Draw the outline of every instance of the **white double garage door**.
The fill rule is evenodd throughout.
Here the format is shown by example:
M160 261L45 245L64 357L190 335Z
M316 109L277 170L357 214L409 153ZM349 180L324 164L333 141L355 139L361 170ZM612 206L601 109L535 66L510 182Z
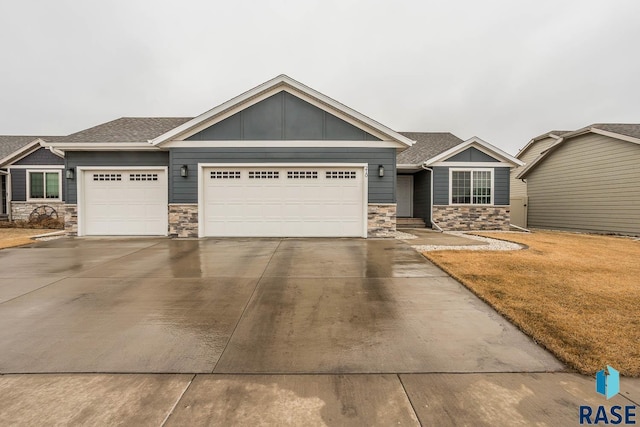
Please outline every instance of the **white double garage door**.
M366 237L367 199L367 164L323 166L287 164L225 165L199 165L198 170L198 235L204 237ZM80 171L79 235L166 235L168 231L168 182L167 169L85 169Z

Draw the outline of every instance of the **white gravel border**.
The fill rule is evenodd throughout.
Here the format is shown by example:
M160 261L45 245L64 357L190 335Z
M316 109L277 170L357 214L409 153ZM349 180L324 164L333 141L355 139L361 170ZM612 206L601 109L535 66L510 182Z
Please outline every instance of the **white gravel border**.
M524 249L524 246L519 244L496 239L495 239L473 235L466 232L445 232L443 233L462 237L473 240L476 240L484 244L459 246L451 245L412 245L412 248L419 252L442 250L468 250L503 251L508 251ZM396 232L396 239L408 240L409 238L403 236L408 233ZM410 238L418 238L417 237L409 234Z

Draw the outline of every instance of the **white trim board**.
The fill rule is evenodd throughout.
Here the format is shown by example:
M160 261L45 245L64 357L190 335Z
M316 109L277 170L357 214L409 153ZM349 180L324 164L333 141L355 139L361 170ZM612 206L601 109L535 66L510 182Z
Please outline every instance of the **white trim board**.
M13 165L6 168L9 170L14 169L63 169L66 167L63 165Z
M474 206L472 207L481 206L494 206L495 188L495 174L492 168L483 168L466 167L462 168L449 168L449 181L448 185L449 187L449 193L448 198L449 206ZM491 178L490 204L458 203L453 204L452 199L453 198L452 191L452 172L461 172L471 172L470 189L471 191L470 196L473 201L473 172L477 171L480 172L490 172Z
M394 148L398 149L398 143L391 141L354 141L342 140L338 141L308 140L297 141L291 140L269 140L259 141L239 140L229 141L222 140L220 141L171 141L163 144L163 148L183 147L187 148L229 148L227 147L236 148Z
M34 168L30 168L25 170L25 184L26 182L25 190L25 194L26 202L36 202L40 203L49 202L63 202L62 192L62 169L48 169ZM56 173L58 176L58 198L46 198L46 177L47 176L43 176L44 194L45 198L32 198L30 192L30 173L42 173L46 175L46 173Z
M475 148L494 158L501 159L506 163L512 164L514 166L521 166L525 164L523 162L500 149L477 137L473 137L431 158L424 162L424 166L431 166L438 162L443 161L471 147Z
M16 150L2 159L0 159L0 166L5 168L12 163L14 163L22 159L36 151L41 147L41 142L45 142L41 139L36 137L36 139L22 147Z

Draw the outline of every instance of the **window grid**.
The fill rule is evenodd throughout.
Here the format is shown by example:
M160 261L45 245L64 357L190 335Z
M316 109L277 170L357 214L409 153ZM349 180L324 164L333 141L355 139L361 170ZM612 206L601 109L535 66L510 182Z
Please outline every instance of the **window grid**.
M354 171L326 171L326 178L329 179L356 179L356 172Z
M130 181L158 181L158 174L131 174L129 175Z
M279 177L279 171L249 171L249 179L278 179Z
M457 204L467 204L471 203L470 187L471 175L471 171L452 171L452 203Z
M121 174L93 174L93 181L122 181Z
M59 176L60 172L29 172L29 199L59 199L60 194L59 189Z
M241 177L241 172L239 171L214 171L210 172L210 178L213 179L240 179Z
M491 204L491 172L487 171L473 171L473 204Z
M486 205L491 204L492 190L492 178L491 171L451 171L451 200L452 204L481 204Z
M316 171L287 171L287 178L290 179L317 179L318 177L318 172Z

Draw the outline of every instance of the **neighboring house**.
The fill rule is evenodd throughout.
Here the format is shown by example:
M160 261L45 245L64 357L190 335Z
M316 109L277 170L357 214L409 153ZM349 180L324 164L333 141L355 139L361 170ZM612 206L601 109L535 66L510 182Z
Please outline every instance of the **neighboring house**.
M528 227L640 235L640 124L595 124L576 131L565 133L551 146L522 170L516 178L526 180L528 201Z
M511 170L510 177L510 195L511 217L511 224L524 228L527 228L527 186L525 181L516 178L528 164L530 164L552 145L558 141L563 134L567 133L567 131L551 131L530 140L520 151L515 157L525 164Z
M229 236L387 237L396 229L396 215L418 216L448 229L507 228L509 219L509 169L521 162L478 138L462 141L452 135L416 133L401 134L288 77L281 75L194 118L122 118L63 137L39 140L40 148L8 163L12 181L12 209L23 203L25 212L39 203L55 206L59 213L64 212L66 230L72 235L169 235L183 237ZM37 185L41 176L45 186L42 191ZM35 164L39 164L43 176L37 175Z
M64 181L62 177L64 166L64 159L62 153L56 153L41 146L46 141L55 141L56 137L18 136L0 136L0 179L2 195L2 209L1 214L3 219L26 220L35 209L44 212L60 211L60 219L63 219L64 211Z
M437 228L447 230L470 230L487 229L508 230L510 224L509 191L509 175L511 168L522 165L520 161L503 151L476 137L464 141L449 133L437 133L403 132L402 134L416 141L412 147L398 154L397 161L398 174L397 185L397 217L418 217Z

